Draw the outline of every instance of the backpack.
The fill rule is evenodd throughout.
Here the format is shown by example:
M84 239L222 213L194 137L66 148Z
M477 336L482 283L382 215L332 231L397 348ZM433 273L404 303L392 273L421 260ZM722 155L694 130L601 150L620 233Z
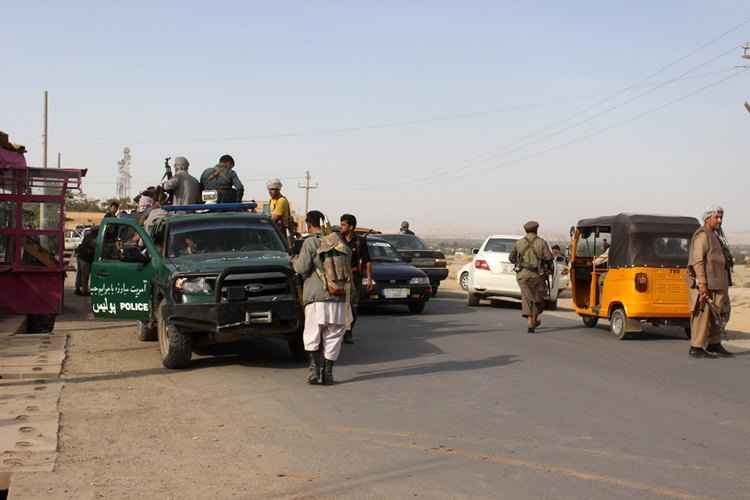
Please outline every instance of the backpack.
M351 257L351 250L347 244L341 239L338 233L333 233L322 238L320 247L318 251L322 265L322 270L318 270L318 274L322 280L327 291L332 296L341 297L347 295L347 288L352 284Z
M526 238L522 238L519 242L518 246L519 260L518 266L522 269L526 269L544 275L549 275L553 273L554 269L554 263L550 260L545 260L537 251L534 245L539 238L534 238L534 240L530 241ZM525 248L521 249L521 242L525 242L526 244Z

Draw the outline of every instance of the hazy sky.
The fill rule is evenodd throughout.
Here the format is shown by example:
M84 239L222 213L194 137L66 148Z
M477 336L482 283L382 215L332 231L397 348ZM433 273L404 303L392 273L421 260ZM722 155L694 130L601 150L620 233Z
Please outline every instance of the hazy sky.
M50 162L62 151L63 166L89 168L85 191L96 198L114 195L117 162L125 145L132 147L133 190L158 182L165 156L187 155L196 176L225 152L234 155L248 198L265 198L265 177L280 176L294 208L303 211L304 195L297 185L308 168L321 187L312 193L312 205L337 218L343 212L355 212L362 225L394 230L406 218L419 233L450 235L514 231L528 218L537 218L548 231L561 232L579 218L625 211L697 215L710 202L726 206L728 231L748 231L750 117L741 104L750 98L750 72L734 68L742 63L740 45L750 40L750 7L746 1L523 2L354 1L262 2L37 2L4 2L0 25L2 84L0 88L0 127L29 148L29 161L41 164L41 110L43 89L50 89Z

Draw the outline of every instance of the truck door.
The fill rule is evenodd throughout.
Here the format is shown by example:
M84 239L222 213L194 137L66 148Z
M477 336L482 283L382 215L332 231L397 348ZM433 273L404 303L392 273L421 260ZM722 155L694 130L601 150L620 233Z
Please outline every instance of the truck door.
M98 235L94 262L92 263L90 288L93 317L107 319L148 321L151 313L152 281L154 270L151 259L159 257L156 247L143 228L133 220L105 218Z

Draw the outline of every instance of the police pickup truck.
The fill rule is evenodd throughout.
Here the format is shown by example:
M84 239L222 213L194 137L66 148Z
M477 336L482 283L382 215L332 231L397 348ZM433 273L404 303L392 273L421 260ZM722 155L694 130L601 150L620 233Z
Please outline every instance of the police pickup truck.
M133 219L105 218L100 228L91 273L91 307L96 318L137 321L137 336L142 341L158 341L163 365L168 368L188 367L193 351L205 352L205 348L214 344L235 342L258 336L280 336L285 338L294 357L299 360L305 358L301 335L302 313L295 274L291 266L287 245L268 217L254 213L255 203L196 205L165 207L169 214L157 221L149 233Z

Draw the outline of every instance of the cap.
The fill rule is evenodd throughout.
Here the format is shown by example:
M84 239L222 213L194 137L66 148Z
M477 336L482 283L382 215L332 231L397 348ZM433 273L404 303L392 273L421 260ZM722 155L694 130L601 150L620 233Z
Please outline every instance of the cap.
M535 232L538 230L539 224L538 222L534 221L528 221L528 222L524 224L523 228L527 233L531 232Z

